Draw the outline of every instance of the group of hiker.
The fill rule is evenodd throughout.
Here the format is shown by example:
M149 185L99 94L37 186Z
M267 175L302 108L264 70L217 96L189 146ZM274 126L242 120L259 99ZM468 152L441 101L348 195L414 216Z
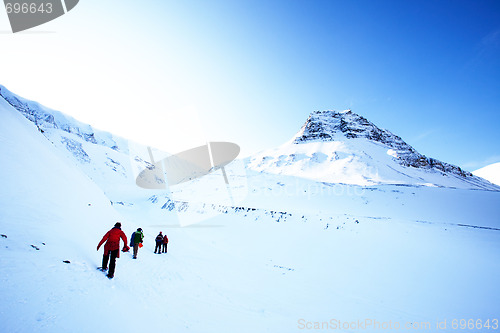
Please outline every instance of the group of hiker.
M139 248L143 247L143 242L144 236L142 228L138 228L135 232L133 232L130 238L130 246L127 245L127 238L125 234L121 229L121 223L117 222L112 229L105 234L97 246L97 252L104 242L104 251L102 263L102 267L98 268L102 271L108 271L106 276L110 279L113 279L116 265L116 258L119 258L120 238L124 243L122 250L124 252L128 252L132 247L133 251L132 259L137 259L137 256ZM156 254L167 253L168 238L166 234L164 236L161 231L160 231L155 240L156 245L154 252ZM108 269L108 262L109 264L109 272Z
M163 253L167 253L167 249L168 239L167 235L162 235L162 234L161 230L158 235L157 235L155 239L156 245L154 253L156 254L156 253L160 254Z

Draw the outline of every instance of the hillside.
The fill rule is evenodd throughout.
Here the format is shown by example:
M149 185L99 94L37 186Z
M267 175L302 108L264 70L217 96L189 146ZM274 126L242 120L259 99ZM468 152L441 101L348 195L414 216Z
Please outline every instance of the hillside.
M474 174L479 177L486 179L492 183L500 186L500 162L498 163L494 163L486 166L480 169L473 171L473 175Z

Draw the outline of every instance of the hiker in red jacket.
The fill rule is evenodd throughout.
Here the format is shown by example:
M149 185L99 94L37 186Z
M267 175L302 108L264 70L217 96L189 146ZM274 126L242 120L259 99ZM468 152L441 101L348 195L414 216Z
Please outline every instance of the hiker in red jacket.
M105 241L104 249L104 253L103 257L101 271L107 271L108 262L111 255L111 259L109 265L109 271L106 276L110 279L114 277L115 266L115 262L116 258L119 258L120 238L124 241L124 251L128 250L126 234L121 230L121 223L117 222L112 229L107 232L99 243L97 247L98 252L100 247Z
M165 234L163 238L163 253L167 253L168 238L166 234Z

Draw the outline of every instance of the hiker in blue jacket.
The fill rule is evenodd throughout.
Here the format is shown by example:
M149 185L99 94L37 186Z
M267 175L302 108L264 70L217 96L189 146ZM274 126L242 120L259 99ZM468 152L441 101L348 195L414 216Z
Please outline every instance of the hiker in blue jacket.
M161 253L163 241L163 235L161 231L160 231L155 240L156 244L155 250L154 253L162 254Z

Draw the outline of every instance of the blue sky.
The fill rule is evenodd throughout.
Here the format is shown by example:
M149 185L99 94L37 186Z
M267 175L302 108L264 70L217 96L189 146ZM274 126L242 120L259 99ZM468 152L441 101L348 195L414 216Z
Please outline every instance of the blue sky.
M81 0L77 7L65 16L25 33L10 34L6 14L0 14L2 77L0 83L14 92L64 112L100 128L168 150L173 153L208 140L232 141L240 145L244 155L285 143L298 131L312 110L341 110L349 108L401 137L423 154L473 170L500 159L500 1L320 1L316 0L250 1L115 1Z

